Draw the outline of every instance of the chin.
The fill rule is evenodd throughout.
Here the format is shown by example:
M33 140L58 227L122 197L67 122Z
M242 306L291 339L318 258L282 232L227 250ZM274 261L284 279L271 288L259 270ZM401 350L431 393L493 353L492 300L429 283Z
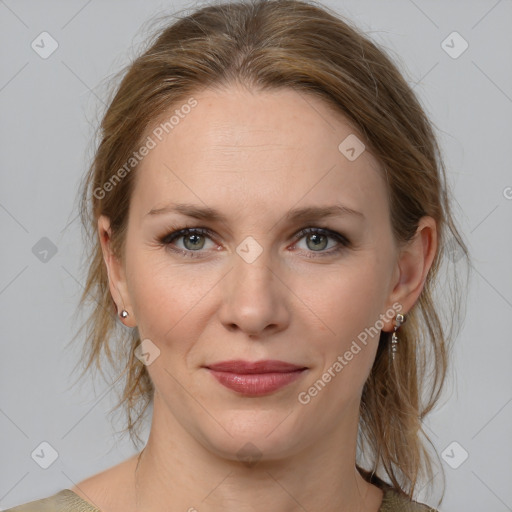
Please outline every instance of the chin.
M251 437L241 436L235 436L229 442L225 442L220 445L212 443L209 447L210 451L221 458L239 463L249 467L252 467L258 463L263 463L269 461L277 461L285 459L291 456L294 452L293 447L289 445L290 437L287 444L284 439L277 438L269 440L264 433L260 437L256 436Z
M217 455L228 460L237 461L252 465L259 461L284 459L292 455L299 449L304 432L294 426L292 416L288 410L252 410L244 411L234 410L231 415L218 416L219 422L225 429L220 427L214 431L203 432L203 438L208 449Z

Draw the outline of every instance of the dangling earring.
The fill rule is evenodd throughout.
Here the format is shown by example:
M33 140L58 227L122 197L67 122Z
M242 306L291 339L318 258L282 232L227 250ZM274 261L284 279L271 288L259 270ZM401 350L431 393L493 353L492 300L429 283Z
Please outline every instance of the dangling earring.
M398 313L396 316L394 330L392 334L392 338L390 347L392 355L392 358L394 361L395 357L395 353L397 352L398 348L398 338L396 333L400 327L405 321L406 318L404 314Z
M124 309L123 309L120 314L119 316L122 318L125 318L129 316L128 312Z

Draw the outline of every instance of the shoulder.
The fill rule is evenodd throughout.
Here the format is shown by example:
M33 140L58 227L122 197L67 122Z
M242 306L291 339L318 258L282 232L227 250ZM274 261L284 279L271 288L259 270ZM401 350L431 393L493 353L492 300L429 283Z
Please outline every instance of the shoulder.
M101 510L109 510L113 501L120 510L127 510L126 506L131 498L129 490L129 482L128 475L132 473L135 456L113 467L107 469L80 482L70 489L64 489L57 493L47 497L19 505L2 512L101 512Z
M357 467L363 478L383 491L383 496L381 504L377 512L440 512L429 505L412 500L407 494L400 489L396 488L376 475L376 473Z
M3 512L101 512L85 501L75 493L67 488L57 493L48 497L29 502L6 510Z
M88 503L93 504L99 510L122 511L131 510L135 499L133 493L133 487L132 482L137 460L137 456L135 455L115 466L109 468L82 481L71 487L71 491Z
M383 500L378 512L438 512L437 510L423 503L411 500L409 497L404 494L400 493L391 487L387 487L384 491Z

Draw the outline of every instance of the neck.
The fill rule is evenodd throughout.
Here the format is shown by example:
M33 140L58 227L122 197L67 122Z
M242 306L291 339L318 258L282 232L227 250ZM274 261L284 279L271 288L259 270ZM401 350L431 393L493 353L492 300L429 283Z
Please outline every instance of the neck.
M146 447L134 461L133 472L134 512L160 512L168 509L195 512L214 512L221 511L253 512L263 510L290 512L321 510L328 512L377 512L382 498L382 491L365 481L355 467L357 417L344 421L345 430L339 428L334 432L326 434L323 439L286 458L267 460L262 453L251 460L230 460L208 450L186 431L155 396L152 427Z

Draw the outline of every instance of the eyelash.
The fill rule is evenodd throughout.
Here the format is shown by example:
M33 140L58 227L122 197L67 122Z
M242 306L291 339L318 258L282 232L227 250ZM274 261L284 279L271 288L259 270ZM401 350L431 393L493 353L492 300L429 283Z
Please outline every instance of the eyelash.
M205 236L213 239L213 234L208 228L194 227L185 227L180 229L172 228L170 230L171 232L159 238L159 242L173 252L180 254L187 257L196 258L201 257L193 253L201 253L201 251L182 250L172 246L172 242L187 235L193 234ZM349 240L341 234L331 230L324 228L306 227L294 235L297 242L305 236L309 234L314 234L326 236L339 242L339 246L324 252L318 252L318 255L306 257L310 258L314 258L331 256L340 252L351 245Z

